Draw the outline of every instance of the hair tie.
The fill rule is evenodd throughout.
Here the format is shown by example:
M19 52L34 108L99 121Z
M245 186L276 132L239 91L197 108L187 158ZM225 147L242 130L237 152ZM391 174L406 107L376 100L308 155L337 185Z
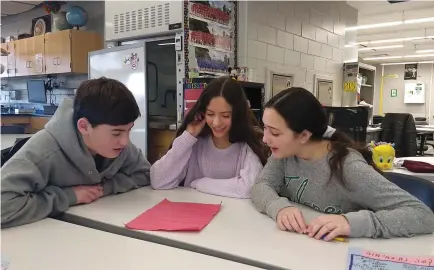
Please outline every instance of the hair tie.
M323 138L331 138L334 133L335 133L336 129L330 126L327 126L327 128L323 135Z

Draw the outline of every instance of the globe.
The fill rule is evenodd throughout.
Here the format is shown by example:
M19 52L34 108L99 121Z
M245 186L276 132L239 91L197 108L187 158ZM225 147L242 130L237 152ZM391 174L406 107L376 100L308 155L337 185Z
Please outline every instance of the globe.
M69 24L73 26L79 27L83 26L87 23L88 19L88 15L86 11L81 7L77 6L71 6L71 7L67 9L66 18Z
M64 11L60 11L58 12L53 14L53 25L54 31L60 31L73 28L72 27L72 25L67 21L66 16L66 12Z

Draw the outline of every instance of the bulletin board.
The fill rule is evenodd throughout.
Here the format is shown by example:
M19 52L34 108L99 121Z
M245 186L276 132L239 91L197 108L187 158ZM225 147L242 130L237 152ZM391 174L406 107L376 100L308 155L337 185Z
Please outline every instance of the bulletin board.
M238 6L237 1L226 0L216 1L204 1L184 0L184 19L185 68L185 74L186 78L194 78L204 74L217 76L228 73L228 67L237 67L237 18Z
M404 103L411 104L424 104L425 102L425 98L426 94L425 89L425 84L421 82L414 82L410 83L405 83L404 102Z

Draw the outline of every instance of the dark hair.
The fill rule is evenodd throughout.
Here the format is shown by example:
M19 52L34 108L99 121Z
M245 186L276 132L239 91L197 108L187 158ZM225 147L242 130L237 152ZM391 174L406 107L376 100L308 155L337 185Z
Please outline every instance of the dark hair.
M206 87L193 107L191 108L177 132L176 137L180 136L185 131L187 126L195 120L195 115L204 114L210 101L216 97L223 97L232 108L232 124L229 133L229 139L230 143L243 142L247 143L254 153L258 156L264 166L267 160L266 151L266 147L262 144L260 132L258 130L259 125L248 105L248 101L243 89L238 82L228 77L221 77L211 81ZM211 135L212 131L208 125L206 124L198 136L203 137Z
M81 83L77 90L74 102L74 110L73 115L75 123L81 118L86 118L93 127L103 124L105 124L113 126L124 125L134 122L140 115L140 110L134 97L130 90L122 83L116 80L103 77L100 78L87 80Z
M269 108L273 108L284 118L287 125L293 132L300 133L306 130L312 133L310 140L314 141L331 140L331 149L332 155L329 160L329 164L331 172L330 181L334 174L340 181L342 185L346 187L345 179L343 179L343 163L345 158L349 152L349 148L354 149L361 153L365 160L376 170L381 173L374 163L372 158L372 154L366 145L357 144L345 134L339 131L335 131L331 138L323 138L323 135L327 129L328 125L328 121L326 111L316 97L306 89L297 87L293 87L280 92L271 98L264 107Z

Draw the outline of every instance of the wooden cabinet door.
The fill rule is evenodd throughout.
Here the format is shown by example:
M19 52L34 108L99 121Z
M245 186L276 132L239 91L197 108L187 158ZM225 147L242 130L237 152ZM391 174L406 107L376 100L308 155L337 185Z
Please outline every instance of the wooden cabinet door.
M57 32L45 34L45 48L46 70L46 74L57 73L65 73L71 71L71 41L70 30L66 30Z
M12 42L7 43L7 48L9 53L7 57L7 69L8 75L9 77L13 77L16 76L16 66L15 47L15 43L14 41Z
M35 133L43 129L44 129L45 125L47 124L51 117L34 117L34 116L30 118L31 130L32 133Z
M100 35L96 33L76 30L71 30L71 71L77 73L88 73L88 52L99 50L103 48L103 41Z
M8 55L7 43L1 43L0 45L2 53L1 60L0 62L3 67L3 71L0 75L1 78L8 77L8 66L7 59L8 61L7 53ZM6 55L2 55L5 53L6 53Z
M23 39L15 41L15 49L16 71L16 76L26 76L30 75L29 60L29 47L30 42L26 39Z
M30 75L38 75L45 74L45 65L44 54L45 56L44 47L44 35L40 35L28 39L30 44L29 45L29 57Z

